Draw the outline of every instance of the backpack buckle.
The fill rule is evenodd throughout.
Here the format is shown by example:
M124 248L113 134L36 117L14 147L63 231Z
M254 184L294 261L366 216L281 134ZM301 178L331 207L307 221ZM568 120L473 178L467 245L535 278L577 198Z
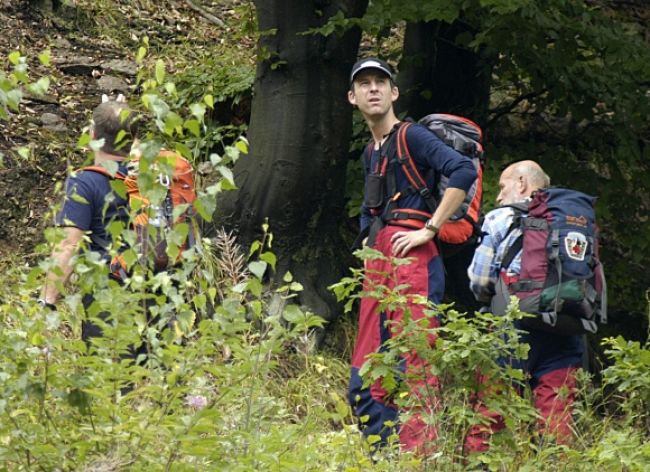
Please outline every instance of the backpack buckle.
M159 174L159 180L160 184L166 187L169 187L171 182L169 176L166 174Z

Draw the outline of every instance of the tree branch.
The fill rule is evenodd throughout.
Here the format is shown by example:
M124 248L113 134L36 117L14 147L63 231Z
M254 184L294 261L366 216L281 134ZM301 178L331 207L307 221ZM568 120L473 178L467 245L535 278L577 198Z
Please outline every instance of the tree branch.
M513 110L522 102L539 96L543 94L547 91L547 87L538 92L532 92L519 96L508 105L491 110L489 112L492 116L488 121L484 127L486 129L488 128L501 117L509 113Z
M212 23L222 28L227 27L223 20L215 16L209 12L203 7L195 3L191 0L185 0L185 3L192 9L200 14L206 19Z

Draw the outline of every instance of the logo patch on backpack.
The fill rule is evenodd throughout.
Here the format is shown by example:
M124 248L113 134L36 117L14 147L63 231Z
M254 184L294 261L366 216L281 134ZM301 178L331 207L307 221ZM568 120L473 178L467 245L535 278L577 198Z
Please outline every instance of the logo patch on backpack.
M565 248L568 256L572 259L579 261L583 261L587 252L588 242L584 234L577 232L569 232L565 238Z
M569 226L570 225L578 226L583 228L587 228L588 222L588 221L586 217L582 215L578 217L574 216L568 215L566 217L566 222Z

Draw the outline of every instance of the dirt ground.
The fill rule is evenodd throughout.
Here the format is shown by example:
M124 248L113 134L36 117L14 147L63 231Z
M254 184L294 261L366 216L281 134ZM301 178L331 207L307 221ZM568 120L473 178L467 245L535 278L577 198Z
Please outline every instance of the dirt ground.
M52 3L41 0L0 0L0 54L5 73L11 70L7 55L16 50L28 59L30 80L49 75L51 83L46 96L25 96L18 114L12 114L7 121L0 121L0 265L17 257L30 263L35 257L35 246L42 241L43 230L52 220L51 210L60 198L60 189L68 170L79 166L87 156L76 145L93 109L101 100L101 94L135 93L137 67L134 58L142 37L147 35L153 48L162 48L167 43L199 38L205 44L218 40L230 30L225 23L219 24L222 18L234 23L236 13L228 2L203 2L197 11L198 2L164 2L164 8L151 0L102 2L111 5L109 10L94 6L92 12L80 2L67 2L53 13ZM42 66L36 57L45 50L51 51L51 67ZM18 154L15 149L27 146L29 153Z

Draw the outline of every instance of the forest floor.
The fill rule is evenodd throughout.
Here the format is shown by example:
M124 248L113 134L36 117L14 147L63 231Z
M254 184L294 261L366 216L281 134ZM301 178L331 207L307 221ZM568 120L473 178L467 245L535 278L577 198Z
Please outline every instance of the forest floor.
M23 0L0 0L0 23L4 32L0 36L0 54L3 58L4 71L9 73L10 65L7 56L16 50L26 57L31 81L47 75L50 79L50 87L44 96L25 95L19 113L11 114L7 121L0 122L0 267L10 259L20 258L28 262L35 258L34 248L42 240L43 230L52 220L50 213L60 196L60 187L68 171L80 165L87 156L76 145L87 124L93 108L100 102L102 94L115 95L122 93L127 96L137 92L137 66L135 56L144 37L148 37L151 50L159 52L170 46L190 42L197 47L206 47L224 41L231 31L227 24L239 25L238 1L203 2L189 1L166 2L165 9L151 1L69 2L53 12L50 8L33 6L40 2ZM50 66L43 66L38 59L38 54L50 50ZM24 148L22 153L15 152L19 148Z

